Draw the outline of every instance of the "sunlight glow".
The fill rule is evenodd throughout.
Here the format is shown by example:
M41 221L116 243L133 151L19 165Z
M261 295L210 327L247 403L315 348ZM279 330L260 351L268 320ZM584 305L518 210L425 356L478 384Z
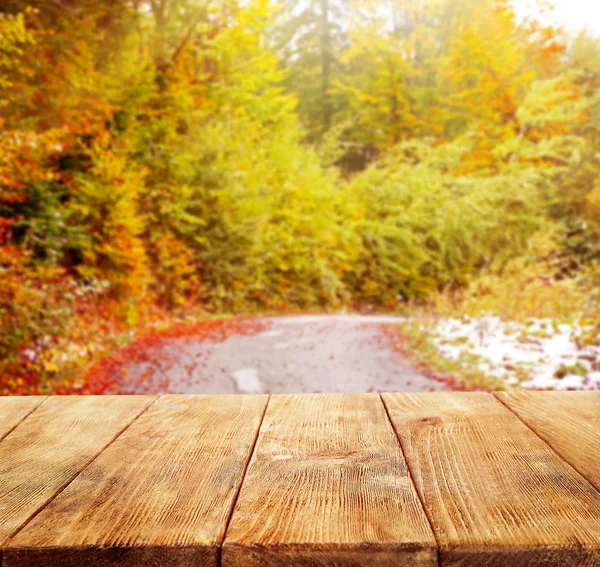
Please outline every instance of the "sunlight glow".
M549 20L562 26L570 33L575 34L584 29L586 29L595 35L600 35L600 1L596 0L553 0L555 8L551 14L547 16ZM529 15L539 16L540 12L538 0L515 0L515 8L519 16L525 17Z

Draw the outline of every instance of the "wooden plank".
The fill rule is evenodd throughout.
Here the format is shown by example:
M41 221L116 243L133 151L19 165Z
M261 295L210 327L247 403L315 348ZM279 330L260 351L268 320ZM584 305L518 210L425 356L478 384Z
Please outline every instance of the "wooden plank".
M40 405L46 398L45 396L2 396L0 399L0 441L5 437L24 419Z
M495 395L506 405L593 485L600 491L600 391L563 392L553 391L543 392L522 392L500 393Z
M81 566L206 567L218 565L219 550L227 522L253 446L268 396L187 396L169 395L161 398L104 452L24 529L5 548L4 567L54 566L67 567Z
M491 395L484 393L432 393L428 394L384 394L383 398L402 444L410 470L433 527L439 545L441 566L485 567L576 567L600 565L600 494L583 478L557 455L513 414Z
M61 490L101 451L154 400L150 397L117 397L82 396L78 397L50 397L0 443L0 549L13 534L34 514Z
M408 473L399 444L392 429L380 398L374 394L320 394L316 395L279 395L271 397L255 450L226 536L222 554L222 567L388 567L437 565L437 551L432 532Z

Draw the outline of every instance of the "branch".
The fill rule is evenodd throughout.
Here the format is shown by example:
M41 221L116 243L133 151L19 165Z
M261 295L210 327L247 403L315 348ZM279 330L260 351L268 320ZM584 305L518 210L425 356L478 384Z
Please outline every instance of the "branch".
M183 39L174 52L171 58L171 61L174 62L176 61L184 47L186 46L204 15L204 10L195 20Z

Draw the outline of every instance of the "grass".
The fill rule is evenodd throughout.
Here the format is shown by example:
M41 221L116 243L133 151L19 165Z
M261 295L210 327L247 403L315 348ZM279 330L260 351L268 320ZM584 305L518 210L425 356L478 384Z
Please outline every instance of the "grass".
M431 332L435 323L435 319L409 319L405 322L387 326L387 333L392 339L393 347L423 374L432 379L443 383L455 390L495 391L508 389L505 383L485 373L478 368L481 358L474 356L466 356L453 360L443 357L431 339Z

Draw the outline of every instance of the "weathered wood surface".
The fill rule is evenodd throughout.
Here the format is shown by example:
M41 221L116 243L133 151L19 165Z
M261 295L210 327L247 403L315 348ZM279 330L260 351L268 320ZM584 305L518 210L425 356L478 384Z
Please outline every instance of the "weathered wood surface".
M430 394L384 394L383 397L405 452L412 475L433 527L440 549L441 566L484 567L579 567L600 565L600 494L512 413L491 395L483 393L434 393Z
M46 400L0 442L0 547L40 509L71 481L90 461L108 445L152 402L152 398L146 396L113 398L90 396L76 397L54 397Z
M8 397L4 396L0 398L0 441L7 435L23 420L41 404L46 398L42 396Z
M219 396L0 398L0 567L382 567L600 567L600 392L520 392L491 394L477 393L383 394L332 394L273 396Z
M229 526L222 553L222 567L388 567L437 565L437 549L429 524L410 478L402 453L379 396L374 394L272 395L260 432L256 447Z
M227 522L255 441L267 401L267 396L201 396L169 395L161 398L152 406L13 539L5 549L4 567L30 567L43 565L49 567L110 566L205 567L218 565L219 553Z
M553 448L559 455L576 469L600 491L600 391L578 392L549 392L529 392L497 393L497 397L525 422L533 430Z

